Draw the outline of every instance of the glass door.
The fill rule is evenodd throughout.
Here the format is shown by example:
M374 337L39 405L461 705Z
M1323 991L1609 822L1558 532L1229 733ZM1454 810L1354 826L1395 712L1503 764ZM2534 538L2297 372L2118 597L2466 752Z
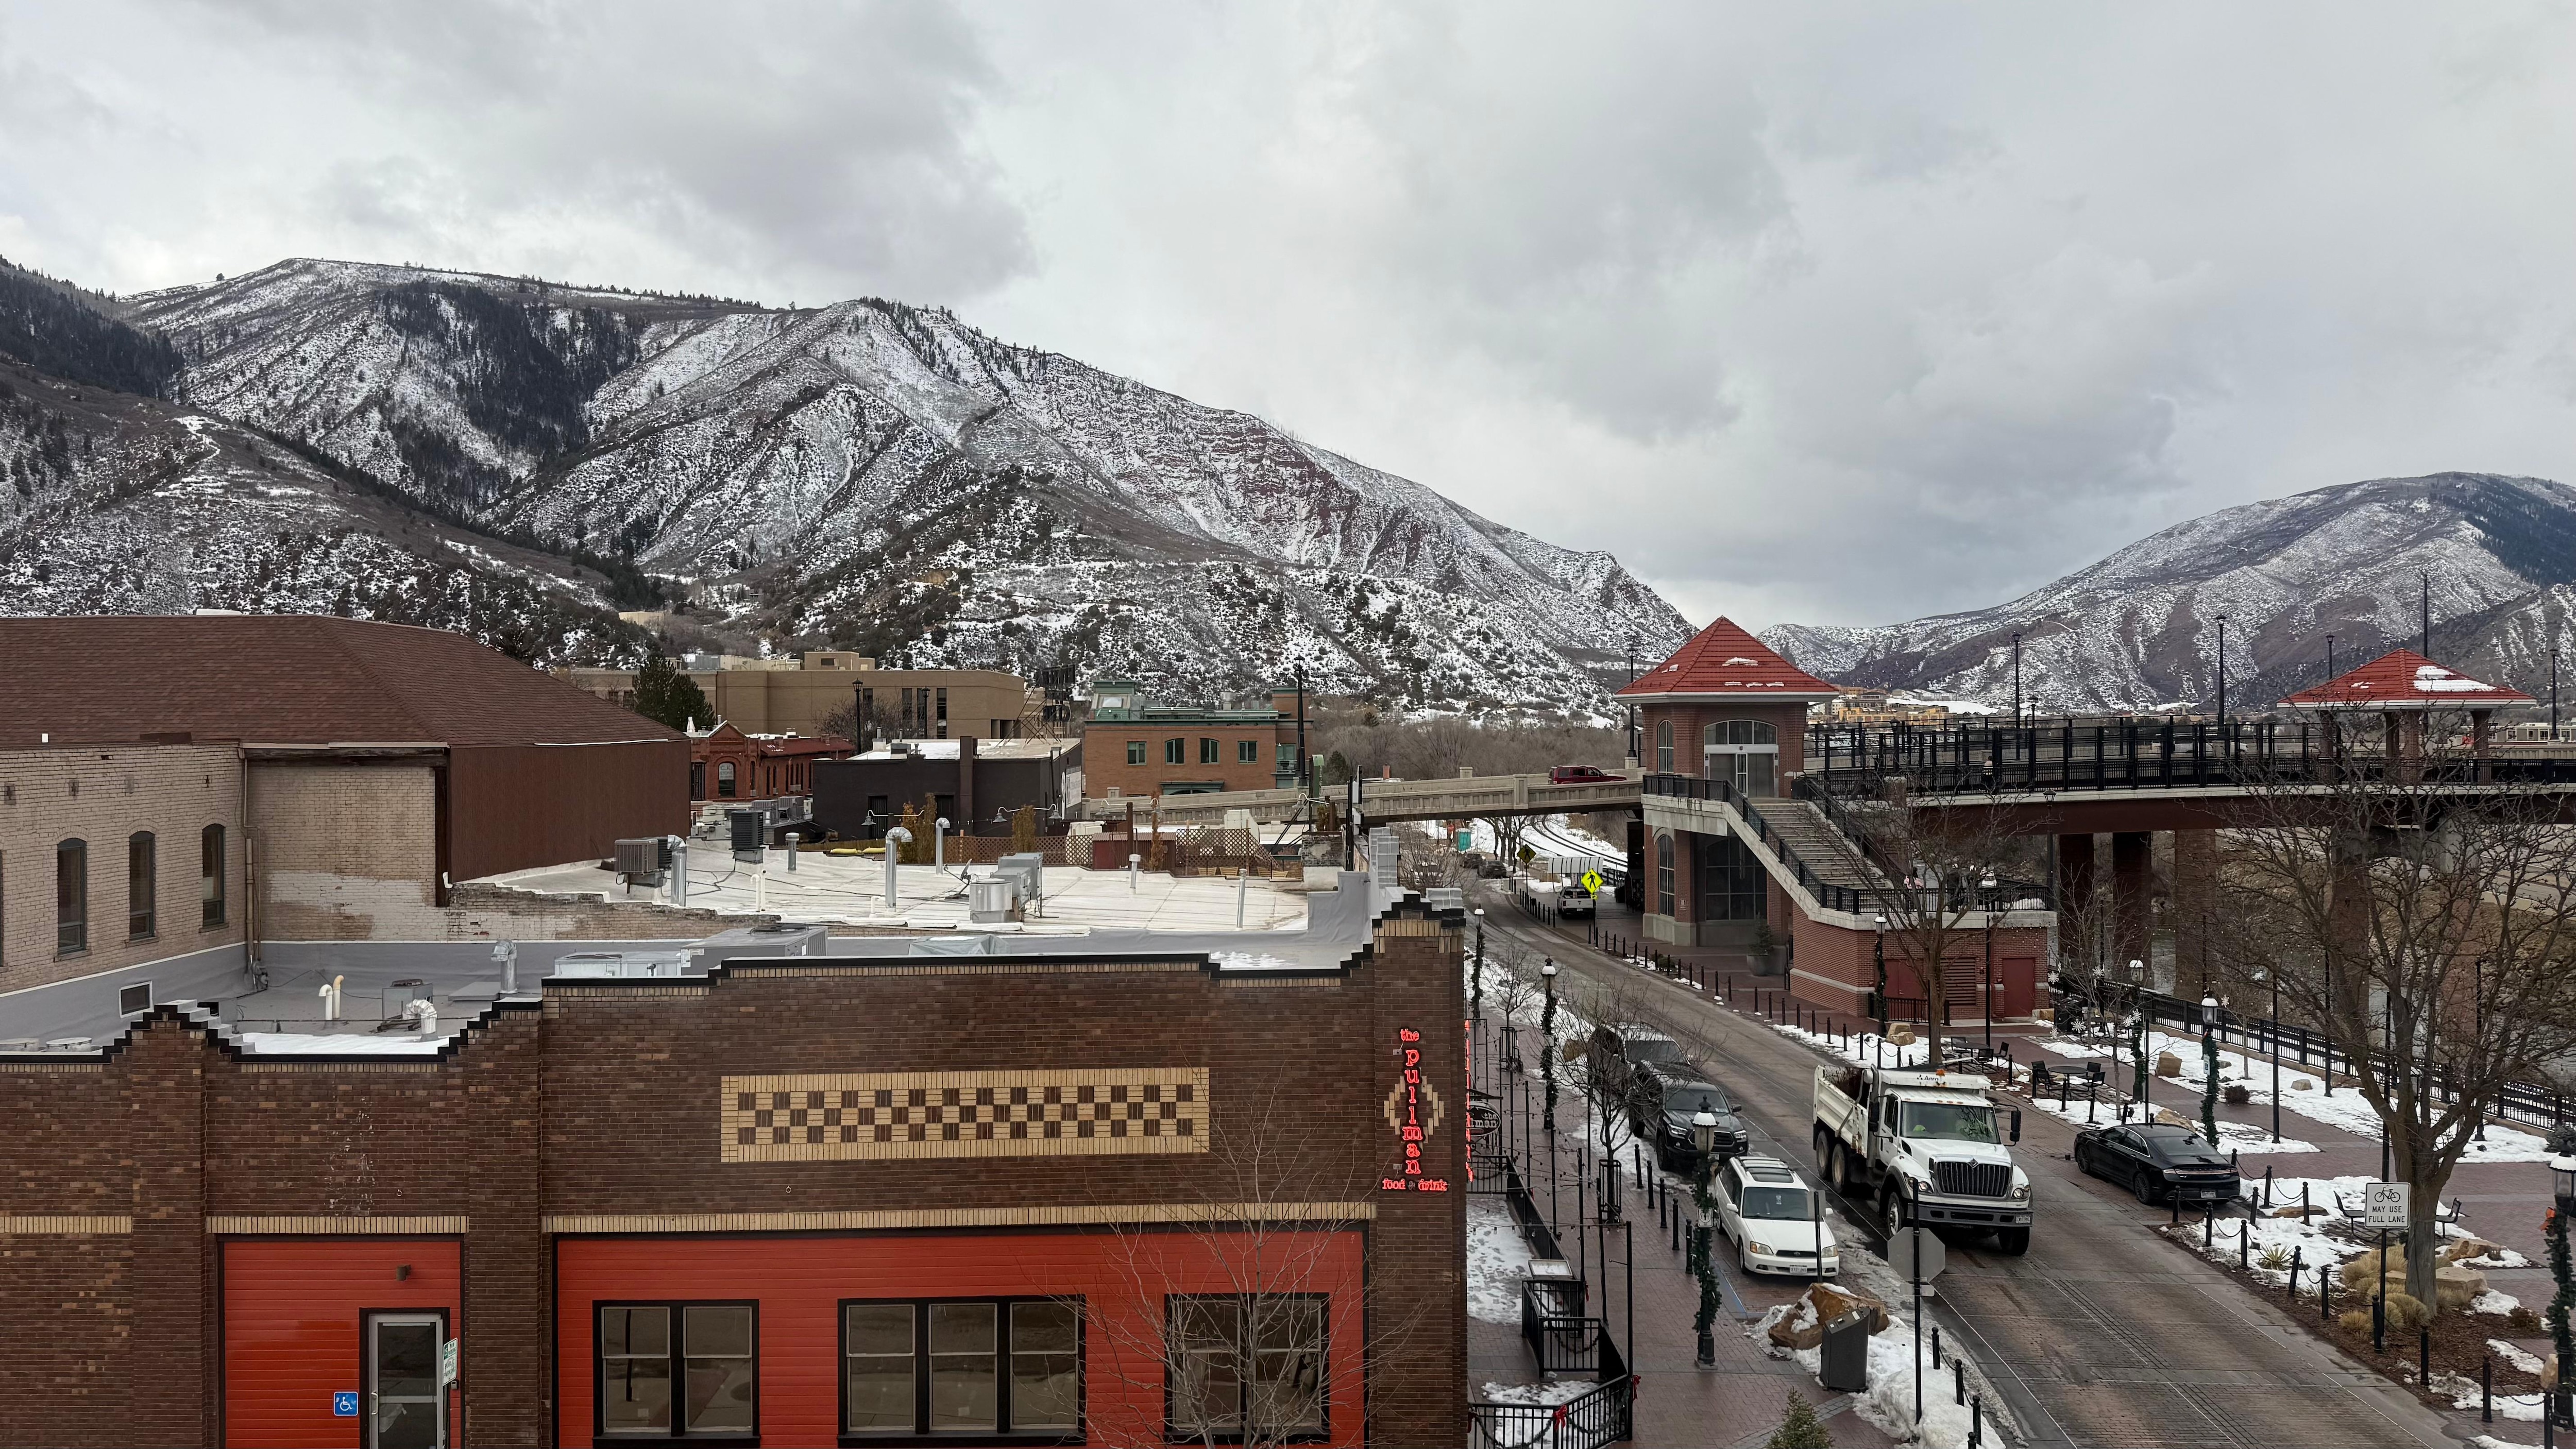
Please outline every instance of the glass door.
M443 1318L437 1313L383 1312L367 1314L365 1331L368 1449L444 1449L444 1395L439 1384Z

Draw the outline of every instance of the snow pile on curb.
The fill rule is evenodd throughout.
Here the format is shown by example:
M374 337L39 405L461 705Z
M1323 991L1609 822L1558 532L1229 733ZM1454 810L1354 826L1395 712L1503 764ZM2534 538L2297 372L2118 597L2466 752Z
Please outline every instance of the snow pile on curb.
M1552 1406L1569 1402L1600 1387L1596 1380L1559 1379L1537 1384L1511 1385L1489 1382L1482 1386L1480 1398L1475 1402L1539 1406Z
M1912 1320L1896 1306L1904 1301L1909 1287L1876 1258L1846 1254L1847 1287L1861 1287L1888 1306L1889 1327L1868 1339L1867 1390L1852 1397L1853 1413L1901 1444L1920 1444L1929 1449L1966 1449L1973 1415L1970 1405L1957 1402L1952 1362L1964 1362L1971 1399L1983 1400L1983 1444L2001 1446L2020 1437L1991 1382L1973 1359L1946 1352L1939 1368L1934 1369L1928 1323L1921 1353L1923 1418L1915 1422L1915 1329ZM1793 1360L1820 1383L1822 1347L1792 1350L1771 1342L1770 1329L1786 1320L1793 1329L1815 1326L1814 1302L1803 1296L1789 1303L1775 1305L1746 1327L1746 1333L1773 1357Z
M1884 1041L1877 1033L1860 1032L1844 1037L1815 1032L1802 1027L1766 1020L1765 1024L1778 1033L1805 1043L1830 1055L1861 1065L1880 1065L1899 1068L1926 1065L1929 1061L1929 1043L1922 1041L1900 1043Z

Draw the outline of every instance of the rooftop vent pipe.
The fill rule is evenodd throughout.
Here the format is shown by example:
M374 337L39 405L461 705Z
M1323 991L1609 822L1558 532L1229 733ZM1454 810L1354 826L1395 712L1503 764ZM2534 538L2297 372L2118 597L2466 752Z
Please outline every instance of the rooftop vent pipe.
M886 911L890 914L898 911L898 873L899 847L910 843L913 835L905 828L899 825L887 830L884 837L884 898Z

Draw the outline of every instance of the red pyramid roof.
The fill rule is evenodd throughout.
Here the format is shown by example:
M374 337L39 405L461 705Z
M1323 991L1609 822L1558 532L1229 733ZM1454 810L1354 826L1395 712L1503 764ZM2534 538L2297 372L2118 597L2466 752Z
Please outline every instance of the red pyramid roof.
M1721 616L1668 657L1617 692L1617 697L1634 699L1661 696L1755 696L1790 699L1835 697L1839 692L1835 685L1803 670L1733 622Z
M2486 683L2450 670L2413 651L2398 648L2323 684L2296 693L2280 702L2285 708L2378 710L2445 707L2480 708L2534 703L2532 696L2508 687Z

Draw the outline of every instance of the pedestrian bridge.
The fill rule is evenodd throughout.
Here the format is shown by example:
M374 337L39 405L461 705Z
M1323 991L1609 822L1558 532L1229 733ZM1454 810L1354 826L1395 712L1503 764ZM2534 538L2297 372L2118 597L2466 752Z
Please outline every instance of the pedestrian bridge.
M1639 785L1634 778L1554 785L1544 773L1420 780L1363 780L1361 817L1369 824L1514 815L1552 814L1631 809L1640 803ZM1303 796L1294 788L1144 797L1084 799L1070 812L1075 819L1124 820L1131 808L1140 819L1149 815L1166 822L1219 824L1230 810L1249 810L1256 821L1275 823L1290 819L1301 811ZM1347 786L1326 787L1323 795L1338 808L1347 798Z

